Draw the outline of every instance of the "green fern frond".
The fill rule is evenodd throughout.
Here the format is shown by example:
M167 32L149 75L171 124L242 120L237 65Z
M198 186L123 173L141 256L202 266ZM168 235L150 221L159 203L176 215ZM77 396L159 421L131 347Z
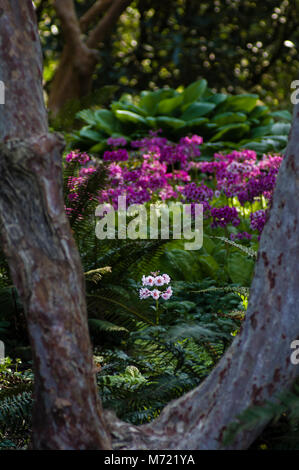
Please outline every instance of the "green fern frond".
M225 237L219 236L210 236L210 238L218 239L236 248L245 253L249 256L253 258L257 258L257 252L251 248L245 246L237 243Z
M8 428L14 430L21 427L27 426L30 421L33 401L32 394L33 393L26 391L15 395L11 397L6 397L0 401L0 429L2 433Z
M197 291L192 291L190 292L197 293L201 293L220 292L230 292L240 294L245 296L249 296L250 290L249 288L245 287L212 287L210 288Z
M89 327L93 330L103 332L113 333L120 334L125 334L129 333L129 330L122 326L117 325L112 323L108 321L98 319L90 318L88 321Z
M113 272L110 266L106 266L106 267L94 269L84 273L85 276L87 280L91 280L92 281L95 283L102 279L103 275Z

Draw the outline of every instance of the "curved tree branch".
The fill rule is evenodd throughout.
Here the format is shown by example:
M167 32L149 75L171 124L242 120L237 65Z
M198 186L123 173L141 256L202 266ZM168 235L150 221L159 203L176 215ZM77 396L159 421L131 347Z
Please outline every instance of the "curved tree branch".
M132 1L133 0L115 0L110 7L102 19L94 29L90 32L86 43L89 48L94 48L98 47L99 43L102 42L105 37L111 30L117 21L120 16L125 10Z
M96 19L99 15L107 9L113 0L97 0L81 17L79 21L80 23L81 31L85 33L90 23Z
M57 14L60 19L65 42L67 44L75 48L76 49L80 49L82 45L81 32L79 23L75 9L74 0L55 0L54 4Z

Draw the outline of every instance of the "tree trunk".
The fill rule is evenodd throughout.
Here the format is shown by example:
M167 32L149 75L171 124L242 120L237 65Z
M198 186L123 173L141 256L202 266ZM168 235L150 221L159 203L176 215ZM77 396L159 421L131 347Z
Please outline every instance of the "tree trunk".
M96 49L105 38L109 34L123 12L131 2L133 0L120 0L96 2L94 4L79 21L76 15L73 0L63 0L65 1L55 0L55 6L62 23L62 29L64 33L65 45L56 71L51 86L48 103L48 108L54 116L58 114L65 104L72 100L81 98L87 95L91 92L92 84L92 78L99 60L99 54ZM86 31L89 23L97 16L109 7L107 12L94 28L83 38L82 33Z
M48 134L47 118L42 97L42 59L34 9L31 0L0 0L0 38L3 45L0 50L0 74L6 85L6 103L1 110L0 125L0 169L1 188L0 199L0 224L3 247L8 260L12 278L18 290L26 312L29 335L33 352L35 383L35 402L33 416L33 444L36 449L110 449L110 439L103 423L95 380L91 347L88 332L84 280L79 257L64 210L62 190L61 161L63 142L62 137Z

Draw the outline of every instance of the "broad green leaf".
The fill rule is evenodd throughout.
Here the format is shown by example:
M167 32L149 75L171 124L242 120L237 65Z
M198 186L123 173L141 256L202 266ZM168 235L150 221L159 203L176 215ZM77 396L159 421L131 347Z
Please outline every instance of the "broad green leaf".
M241 124L230 124L219 128L218 132L210 139L210 142L214 142L220 140L222 140L225 136L225 139L238 141L239 140L246 134L250 131L250 127L248 124L244 123L239 123Z
M271 140L269 143L269 138L266 142L266 140L258 141L249 141L251 142L246 141L246 145L244 142L243 146L247 149L253 150L261 154L266 153L274 149L273 145L274 141Z
M149 115L154 115L155 110L157 106L159 100L158 99L154 99L153 94L154 93L150 92L146 91L148 92L142 92L141 94L141 98L139 102L139 106Z
M271 134L272 125L269 125L265 126L260 126L253 129L252 128L251 137L254 138L265 136Z
M180 118L187 121L192 120L198 118L207 114L213 110L216 106L214 103L208 103L204 102L200 103L201 102L198 102L191 104L184 112Z
M246 121L247 117L244 113L239 112L235 113L231 112L225 112L227 113L218 114L210 120L212 121L210 122L215 122L217 125L222 126L233 123L243 122Z
M93 153L101 153L106 147L106 143L104 142L100 142L96 144L90 148L90 152Z
M94 125L95 123L95 113L94 111L89 109L79 111L76 115L76 118L80 119L91 125Z
M210 121L206 118L196 118L198 119L194 119L186 121L186 125L188 128L195 127L199 127L206 123L207 123Z
M207 86L207 81L203 79L192 83L184 90L183 95L183 99L185 104L189 104L200 99L206 90Z
M227 100L228 96L227 94L223 94L221 93L217 94L217 93L205 99L205 102L209 102L213 103L217 106L221 104L222 103Z
M272 127L271 131L273 135L286 135L288 136L291 126L291 124L289 123L276 122Z
M133 104L127 103L115 102L111 104L111 109L114 113L118 110L124 110L133 112L142 116L146 116L147 114L142 108L137 106Z
M156 119L157 125L165 126L170 128L177 129L184 126L185 125L185 121L178 119L165 116L158 116Z
M115 112L115 116L122 122L127 123L142 124L147 125L145 118L133 112L124 110L116 110Z
M156 118L149 116L145 118L146 122L148 125L149 126L152 128L158 127L157 126Z
M100 133L92 129L91 126L84 126L80 131L80 137L83 138L81 137L88 139L92 141L97 142L101 141L103 138L103 134Z
M238 111L250 113L255 107L259 98L258 95L252 94L240 94L242 95L229 96L227 100L221 105L219 107L219 112L230 111Z
M290 112L286 110L279 110L281 111L276 111L271 113L271 116L276 118L285 120L289 122L291 122L292 118L292 116Z
M230 253L228 258L227 265L228 273L233 283L235 283L245 287L249 287L250 286L253 273L254 266L255 264L253 260L242 254L237 252Z
M260 125L264 126L269 125L273 125L275 122L273 118L269 115L264 118L261 118Z
M128 104L131 103L132 105L133 101L133 95L128 93L123 93L121 97L120 98L119 102Z
M249 117L251 119L257 119L268 114L269 113L269 109L268 106L260 105L258 105L250 112Z
M95 116L96 128L99 129L104 130L107 134L111 135L113 132L117 132L121 129L119 129L119 125L116 120L115 117L111 111L105 109L95 110Z
M177 95L177 96L160 101L158 105L157 106L155 115L156 114L160 114L165 115L170 114L176 109L180 106L183 100L183 96L184 95L181 94Z
M178 93L175 90L171 89L161 89L152 92L148 91L145 91L141 92L141 97L139 103L139 107L143 109L149 116L154 116L158 105L160 101L171 98Z

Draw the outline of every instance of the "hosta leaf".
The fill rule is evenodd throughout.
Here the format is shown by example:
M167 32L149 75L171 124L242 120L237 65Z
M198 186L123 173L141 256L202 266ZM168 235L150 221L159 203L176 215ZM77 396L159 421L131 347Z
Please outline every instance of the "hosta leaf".
M149 126L153 128L157 127L157 123L156 118L152 117L153 116L149 116L145 118L146 122L148 125Z
M241 95L229 96L227 100L219 107L219 112L221 107L221 112L228 111L238 111L250 113L255 107L257 103L258 99L258 95L252 94L243 94Z
M249 118L252 119L257 119L268 114L269 113L269 109L267 106L261 105L257 105L250 113Z
M177 93L175 90L171 89L161 89L152 92L148 91L145 91L141 92L141 98L139 102L139 107L143 109L148 115L154 116L156 111L156 109L160 101L171 98Z
M189 128L194 127L199 127L210 121L206 118L197 118L195 119L189 120L186 122L186 126Z
M205 102L210 102L216 104L216 106L221 104L222 103L227 100L228 96L228 95L220 93L219 94L215 94L205 99Z
M228 140L233 140L237 141L239 140L246 134L250 131L250 127L249 125L244 123L239 123L241 124L231 124L221 127L217 133L210 139L210 142L214 142L220 140L224 138Z
M128 103L114 102L111 106L112 111L114 112L118 110L124 110L133 112L142 116L146 116L147 114L142 108L130 103Z
M165 116L158 116L156 119L157 124L162 126L163 127L164 126L175 129L182 127L185 125L185 121L178 119Z
M119 129L119 124L115 118L115 117L111 111L105 109L101 109L96 111L95 112L95 116L96 128L99 129L104 130L107 134L111 135L112 133L117 132L121 129Z
M261 137L266 135L270 135L268 134L271 133L272 125L267 125L269 126L260 126L253 129L251 133L251 137L254 138Z
M172 98L165 99L159 102L159 103L156 109L156 114L160 114L165 115L170 114L176 109L180 106L183 100L183 96L184 95L180 94Z
M273 150L274 146L273 147L274 141L270 139L266 139L268 140L263 140L259 142L257 141L249 141L251 142L246 141L246 145L244 142L244 147L246 147L248 149L256 151L256 152L261 154L269 152L271 150Z
M100 153L105 150L106 146L106 143L102 141L103 142L100 142L94 145L90 148L90 152L93 153Z
M286 110L279 110L281 111L276 111L271 113L271 116L276 118L285 120L289 122L291 122L292 118L292 116L290 112Z
M95 123L95 115L94 111L89 109L84 109L86 110L82 110L76 114L76 118L80 119L91 125L94 125Z
M183 95L183 99L185 104L189 104L194 102L195 101L200 99L206 90L207 86L207 81L203 79L195 82L191 84L184 90Z
M103 138L103 134L100 133L94 130L93 130L91 126L86 126L81 129L79 134L81 138L84 138L92 141L97 142L101 141Z
M142 124L147 125L146 119L139 115L133 112L124 110L116 110L115 113L115 115L121 122L126 123Z
M271 131L273 135L288 135L291 127L291 124L289 123L276 122L272 127Z
M231 112L227 112L225 113L219 114L212 118L210 122L215 122L217 125L222 126L233 123L244 122L247 118L246 114L239 112L235 113Z
M217 106L213 103L202 102L202 103L197 102L192 104L184 111L184 112L180 118L187 121L192 120L198 118L207 114L213 110L213 109Z

